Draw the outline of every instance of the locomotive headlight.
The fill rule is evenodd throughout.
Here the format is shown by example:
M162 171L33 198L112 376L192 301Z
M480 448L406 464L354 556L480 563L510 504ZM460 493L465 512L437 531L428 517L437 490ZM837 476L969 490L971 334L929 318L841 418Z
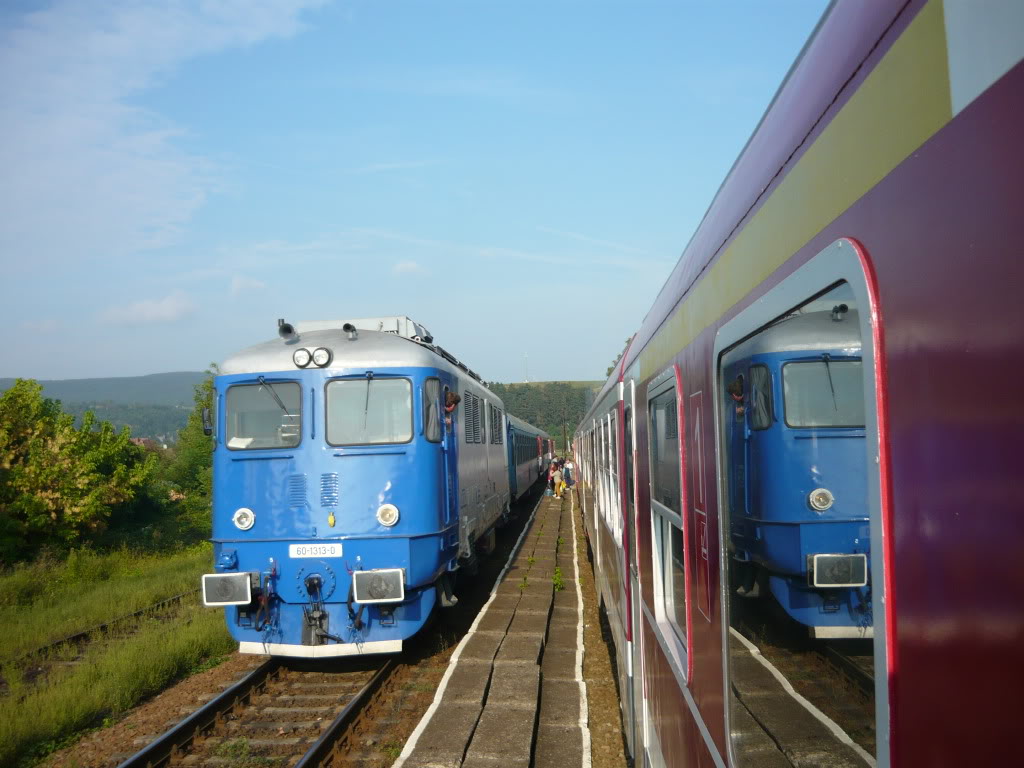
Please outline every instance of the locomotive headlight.
M312 355L308 349L300 348L295 351L293 355L293 361L297 367L304 368L309 365L312 359Z
M393 527L399 520L399 510L394 504L384 504L379 507L376 513L376 517L379 523L387 527Z
M808 501L811 507L816 511L823 512L829 509L834 504L834 495L827 489L823 488L819 488L812 491L808 497Z
M254 525L255 519L255 514L251 509L243 507L236 510L232 518L233 523L241 530L249 530Z
M329 349L321 347L314 350L312 354L312 359L315 365L319 367L325 367L331 362L332 354Z

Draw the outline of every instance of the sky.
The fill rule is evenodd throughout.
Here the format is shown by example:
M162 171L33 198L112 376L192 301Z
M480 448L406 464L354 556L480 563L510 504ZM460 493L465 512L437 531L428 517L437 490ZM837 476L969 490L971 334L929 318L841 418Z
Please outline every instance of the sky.
M205 368L276 334L277 317L293 322L406 314L429 329L439 343L490 381L599 380L644 316L827 4L824 0L616 0L175 0L61 0L44 3L9 0L0 6L0 296L7 322L0 346L0 376L51 379L134 375Z

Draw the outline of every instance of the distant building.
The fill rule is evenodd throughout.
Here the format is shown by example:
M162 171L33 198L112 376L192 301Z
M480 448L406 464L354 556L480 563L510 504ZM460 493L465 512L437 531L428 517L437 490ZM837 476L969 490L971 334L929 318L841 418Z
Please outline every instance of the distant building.
M156 450L159 446L154 440L144 437L133 437L129 439L133 444L147 450Z

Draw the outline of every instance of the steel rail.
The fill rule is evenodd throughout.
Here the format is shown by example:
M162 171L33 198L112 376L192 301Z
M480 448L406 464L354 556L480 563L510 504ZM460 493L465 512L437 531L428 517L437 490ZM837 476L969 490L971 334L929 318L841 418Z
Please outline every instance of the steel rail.
M197 594L201 591L197 588L168 598L129 614L115 618L103 623L81 631L22 654L16 657L15 661L23 661L38 656L63 645L76 644L81 644L88 639L90 635L107 630L113 626L145 615L159 610L172 604L180 602L186 598Z
M826 646L818 651L827 661L831 665L841 673L863 693L869 696L873 696L875 691L874 677L866 671L848 656L830 646Z
M253 670L241 680L231 686L192 714L120 764L117 768L157 768L166 764L180 749L189 745L196 736L212 727L217 721L243 701L247 701L251 696L280 666L278 658L271 658Z
M371 695L377 690L393 669L396 663L391 657L341 711L330 725L326 727L320 737L292 768L315 768L323 763L333 750L340 736L353 722Z

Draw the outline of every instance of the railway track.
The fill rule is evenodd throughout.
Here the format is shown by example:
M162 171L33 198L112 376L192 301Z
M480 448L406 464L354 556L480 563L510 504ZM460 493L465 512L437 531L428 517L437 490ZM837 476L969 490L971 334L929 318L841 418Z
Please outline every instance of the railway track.
M12 661L13 665L26 671L24 679L31 684L36 684L45 679L50 669L58 664L75 664L82 657L85 647L94 642L96 637L123 631L132 623L146 617L156 616L164 612L171 611L190 599L198 595L199 589L194 589L175 595L143 608L67 636L17 656ZM10 691L7 681L0 675L0 695L5 695ZM70 659L60 651L73 651L74 657ZM133 632L129 630L124 633L129 635Z
M119 768L153 768L176 765L202 766L232 764L308 768L321 765L375 691L389 675L394 665L394 660L347 660L342 664L305 668L293 662L286 664L270 659L120 764Z
M817 653L834 669L840 674L857 690L864 696L868 698L873 697L875 689L873 670L873 659L869 656L852 652L847 652L831 645L825 645L817 649Z

